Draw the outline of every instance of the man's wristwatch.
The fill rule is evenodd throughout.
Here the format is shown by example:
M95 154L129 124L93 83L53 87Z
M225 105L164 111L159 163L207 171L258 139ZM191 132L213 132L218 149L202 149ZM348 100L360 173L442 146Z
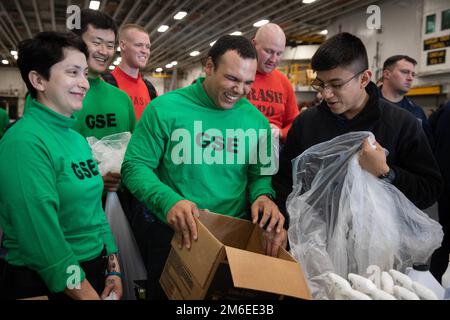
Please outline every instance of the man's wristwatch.
M389 168L389 171L385 174L379 176L378 178L379 178L389 183L393 183L393 180L394 182L396 176L395 171L391 168Z

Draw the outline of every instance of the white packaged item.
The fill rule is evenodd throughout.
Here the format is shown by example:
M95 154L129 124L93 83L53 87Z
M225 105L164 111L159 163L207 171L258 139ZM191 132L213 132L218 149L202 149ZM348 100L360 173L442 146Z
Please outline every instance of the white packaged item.
M392 277L395 285L398 285L410 291L413 291L412 284L412 279L410 278L406 275L396 270L391 269L390 271L389 269L389 273Z
M427 261L434 250L440 246L443 236L442 227L408 200L395 186L384 181L363 170L359 164L359 152L365 139L374 135L369 132L351 132L311 147L293 160L293 190L286 201L290 220L288 234L291 247L291 252L300 263L307 279L314 299L327 299L328 290L323 276L329 271L344 277L349 273L364 274L370 265L377 265L383 270L394 269L403 270L415 261Z
M124 157L127 146L131 137L131 132L124 132L106 136L99 140L94 137L88 137L87 140L92 150L94 158L98 164L99 170L102 176L109 172L120 173L121 167Z
M365 294L369 295L372 299L377 300L396 300L394 296L393 296L388 293L378 289L374 283L368 279L362 276L350 273L348 276L348 278L353 284L352 288Z
M369 295L376 290L377 290L377 288L373 282L366 278L357 274L349 273L348 278L350 282L351 280L352 286L352 288L359 291Z
M407 268L406 273L412 280L426 287L434 292L434 296L438 299L443 299L445 291L441 285L434 277L429 270L428 265L415 263L412 268ZM428 295L424 291L425 296L431 297ZM415 289L416 293L418 293Z
M381 289L385 292L391 295L395 294L394 293L394 281L393 279L388 272L383 271L381 274Z
M333 299L338 300L345 300L347 299L347 295L346 293L350 292L352 289L350 283L345 279L333 273L327 273L328 278L331 283L331 286L330 284Z
M450 300L450 254L449 257L449 263L447 268L442 277L441 282L441 283L445 290L444 299L446 300Z
M412 286L412 287L414 291L419 297L422 300L439 300L434 291L423 285L422 284L415 281L413 281Z
M135 300L136 296L134 290L134 280L146 280L147 276L146 270L140 254L140 252L127 219L123 211L117 195L115 192L108 192L105 207L105 213L108 221L118 249L118 256L121 272L123 275L122 281L123 291L123 295L122 299L127 300Z
M372 298L370 296L363 293L359 291L352 289L348 290L344 290L341 294L349 300L372 300Z
M376 290L372 292L371 296L373 300L397 300L394 296L382 290L378 289L376 289Z
M397 285L395 285L394 288L394 295L397 299L402 300L420 300L420 298L413 292L403 287L401 287Z

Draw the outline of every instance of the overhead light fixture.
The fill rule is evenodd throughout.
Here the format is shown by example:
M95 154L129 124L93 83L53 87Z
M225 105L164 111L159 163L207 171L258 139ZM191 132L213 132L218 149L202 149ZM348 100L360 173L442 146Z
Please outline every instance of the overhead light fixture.
M109 70L114 70L115 68L115 66L111 65L110 67L109 65Z
M122 60L122 56L121 58L120 56L116 58L116 62L117 61L121 62Z
M328 30L326 29L323 30L319 33L322 35L327 35L328 34Z
M169 28L169 26L165 25L161 25L157 30L157 31L162 33L168 30Z
M15 55L13 56L16 61L18 58L18 57L19 56Z
M170 63L168 64L167 64L164 66L168 69L172 68L174 66Z
M10 51L11 55L16 56L18 55L18 52L14 50L12 50Z
M240 36L243 34L241 33L243 32L237 31L234 32L229 35L236 36Z
M117 60L113 62L113 65L117 65L116 66L120 64L120 61L117 61Z
M191 54L189 55L193 57L198 55L201 53L198 51L194 51L190 53Z
M169 64L173 64L171 65L176 66L178 64L177 61L173 61Z
M217 41L214 41L209 44L211 47L215 44L215 42Z
M183 11L179 11L173 18L176 20L182 20L187 14L187 12Z
M261 20L260 20L254 23L253 26L256 27L260 27L270 22L269 20L265 19Z
M314 2L317 0L303 0L302 3L307 4L309 4Z
M158 73L163 71L163 69L159 67L160 68L156 68L155 71L158 72Z
M120 52L121 50L120 46L117 47L117 52Z
M91 0L89 4L89 8L94 10L98 10L100 6L100 1L97 1Z
M3 59L2 62L2 64L6 65L9 64L9 61L5 59Z

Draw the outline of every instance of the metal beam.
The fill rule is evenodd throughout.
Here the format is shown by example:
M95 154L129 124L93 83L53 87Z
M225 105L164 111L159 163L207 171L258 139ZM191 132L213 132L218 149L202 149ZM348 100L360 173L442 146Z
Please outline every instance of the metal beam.
M183 20L179 20L173 25L172 24L172 28L175 28L179 24L185 19L187 19L191 14L195 12L195 13L209 1L210 0L204 0L201 2L197 3L197 6L193 7L195 8L190 9L186 16ZM155 39L154 44L159 42L159 40L165 35L163 34L161 35ZM172 35L167 38L170 39L175 35L173 33ZM166 40L167 42L167 39Z
M10 44L12 48L14 48L16 47L16 43L14 43L14 41L9 35L8 29L5 21L3 20L5 19L1 19L0 27L0 31L8 41Z
M208 35L208 39L205 40L204 37L200 40L196 42L184 51L188 54L193 49L199 50L204 48L205 52L209 47L209 42L213 41L216 37L232 32L235 28L241 24L248 24L249 17L257 17L264 12L269 11L273 7L278 5L284 0L277 0L272 2L269 6L261 6L259 2L255 2L250 5L243 8L239 11L235 11L233 14L229 15L224 19L220 22L222 23L229 22L227 21L234 23L229 27L221 30L217 32L212 35ZM193 32L183 37L189 39L188 41L183 40L179 47L184 46L188 44L192 44L193 40L197 39L202 36L206 31L205 30L207 26L205 26L204 30L199 33L194 30L195 36L189 37ZM167 57L169 53L165 52L158 55L151 60L151 63L162 63ZM259 5L263 8L252 12L249 16L244 13L253 8L251 7ZM236 16L240 14L243 17L238 21L234 21ZM164 47L164 42L158 46L159 47ZM299 5L294 3L289 6ZM171 46L177 46L177 43L175 43ZM198 56L194 58L202 58ZM225 13L229 12L227 9ZM286 9L286 6L283 8Z
M9 23L11 28L15 34L18 40L21 41L22 39L22 38L14 24L11 19L8 13L5 9L3 5L4 4L0 2L0 8L3 13L3 15L7 18L8 22Z
M174 1L175 0L168 0L163 7L156 13L144 27L146 29L147 29L155 22L157 22L160 16L165 13L165 12Z
M54 0L49 0L49 1L51 16L52 30L55 31L56 31L56 27L55 12Z
M211 20L207 18L211 14L215 15L213 19L217 19L221 18L217 16L215 10L221 5L223 5L223 2L218 1L206 11L197 23L203 20L203 23L195 26L197 27L186 34L182 36L185 38L190 40L182 42L184 46L185 45L193 40L190 36L193 35L195 39L199 34L203 34L205 32L206 26L211 24ZM176 36L174 32L169 38L164 40L158 47L164 47L164 44L168 42L168 41ZM156 59L162 56L166 52L160 52L153 58ZM162 37L155 39L154 45L156 45ZM229 12L226 10L221 13L223 14ZM196 30L202 30L202 32L196 32ZM231 9L235 8L233 6Z
M114 21L115 20L116 20L117 17L123 6L125 2L125 0L121 0L118 7L116 9L112 17Z
M103 0L101 3L99 10L102 12L105 12L106 5L108 1L107 0Z
M18 0L14 0L15 4L20 16L28 34L29 38L32 38L33 35L32 34L29 26L24 15L22 8Z
M5 58L8 57L14 61L15 61L11 54L9 50L0 38L0 45L3 49L5 53Z
M135 23L138 24L140 24L144 17L147 15L157 2L158 1L151 1L151 3L149 4L145 10L139 17L136 21Z
M137 0L132 7L124 19L123 19L121 24L120 25L121 28L130 18L134 13L138 6L140 5L141 1L142 0Z
M374 2L369 0L365 1L358 0L354 0L333 8L320 17L308 18L303 22L313 22L317 25L314 27L309 27L309 31L305 34L312 34L310 33L321 31L329 20L336 17L343 15L368 5ZM288 32L298 27L298 23L297 25L293 25L285 29L285 31Z
M37 22L39 29L40 32L44 31L43 30L42 24L40 16L39 11L36 0L32 0L32 2L34 10L36 17Z
M160 24L167 24L170 23L166 21L171 21L173 20L173 16L180 11L181 8L185 7L185 2L184 4L183 2L179 5L173 10L168 14L166 16L161 22L160 20ZM150 38L156 31L157 33L157 29L155 27L150 33ZM169 27L173 28L173 25ZM174 21L176 21L175 19Z

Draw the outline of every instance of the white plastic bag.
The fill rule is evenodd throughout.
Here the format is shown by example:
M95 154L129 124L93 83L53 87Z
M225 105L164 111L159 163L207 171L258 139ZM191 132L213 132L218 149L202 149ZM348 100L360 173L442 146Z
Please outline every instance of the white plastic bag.
M290 218L290 225L288 233L292 253L300 262L307 278L314 298L323 299L330 297L330 283L324 275L328 272L333 272L345 278L348 273L364 274L368 266L374 264L385 270L394 269L403 271L417 261L427 261L435 249L439 247L443 236L442 227L412 204L399 190L392 185L375 177L360 167L358 157L363 141L369 137L374 138L371 132L351 132L312 147L293 160L294 188L287 201L287 208Z
M126 149L131 136L131 132L123 132L115 134L106 136L99 140L94 137L88 137L87 140L92 150L93 155L98 165L100 172L102 176L109 172L120 173L121 167Z
M118 256L121 269L123 276L122 282L123 288L123 295L122 299L127 300L132 300L136 299L134 291L134 280L146 280L147 276L145 267L141 258L139 249L133 236L131 228L120 204L117 194L114 192L108 192L105 207L105 212L112 232L115 238L118 249Z

